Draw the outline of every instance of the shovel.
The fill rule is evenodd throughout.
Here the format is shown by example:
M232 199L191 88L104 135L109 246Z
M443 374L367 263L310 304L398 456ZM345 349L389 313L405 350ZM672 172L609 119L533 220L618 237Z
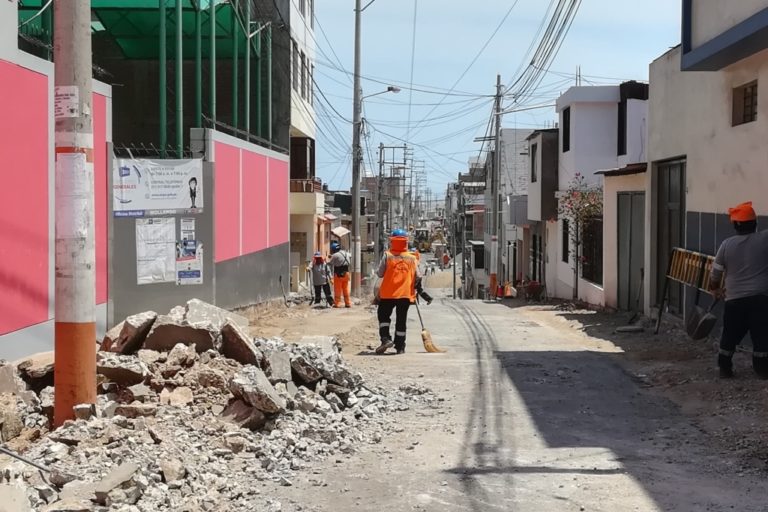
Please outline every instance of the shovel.
M421 313L417 301L415 304L419 318L422 329L421 334L422 339L425 350L429 353L441 353L446 351L441 349L434 344L432 340L431 333L425 328Z
M691 339L695 341L701 340L709 336L717 321L717 317L711 312L720 300L714 300L707 310L697 305L691 311L686 326L686 330Z

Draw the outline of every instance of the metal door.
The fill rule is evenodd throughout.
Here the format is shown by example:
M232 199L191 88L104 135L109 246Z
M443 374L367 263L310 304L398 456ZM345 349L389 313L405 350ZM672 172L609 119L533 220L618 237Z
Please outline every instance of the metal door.
M657 270L656 274L657 282L657 305L661 303L661 296L671 251L674 247L683 247L684 241L686 164L685 159L658 164L657 169L658 224L657 229ZM682 285L672 282L669 286L669 312L680 314L683 310L683 294Z
M642 304L642 298L643 288L642 281L644 262L644 239L645 192L620 192L618 197L618 306L620 310L628 311L636 308L638 303Z

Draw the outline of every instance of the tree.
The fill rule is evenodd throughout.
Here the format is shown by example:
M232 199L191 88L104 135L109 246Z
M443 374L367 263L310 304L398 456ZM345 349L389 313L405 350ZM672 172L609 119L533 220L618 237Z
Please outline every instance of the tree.
M581 253L581 249L584 227L594 219L602 217L603 211L603 195L602 188L598 185L589 185L582 174L576 173L568 188L559 199L558 212L560 217L568 220L570 225L569 238L573 247L572 256L574 275L574 284L573 299L578 300L578 276L584 262Z

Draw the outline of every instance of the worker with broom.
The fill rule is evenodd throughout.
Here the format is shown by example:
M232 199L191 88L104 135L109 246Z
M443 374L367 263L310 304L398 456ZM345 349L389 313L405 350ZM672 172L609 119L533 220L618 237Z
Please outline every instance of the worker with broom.
M724 321L718 359L719 372L722 378L733 378L732 358L737 346L749 331L753 345L753 369L760 378L768 380L768 231L757 232L757 217L750 201L729 209L729 217L737 234L725 240L721 245L716 256L710 280L710 288L718 298L725 296ZM722 279L725 273L725 287L722 289Z
M394 346L397 354L404 354L406 345L406 338L407 316L411 303L416 301L416 283L419 276L418 266L416 257L408 251L408 233L402 229L396 229L391 233L390 242L390 249L386 251L380 263L377 274L381 281L379 289L379 300L377 312L381 344L375 351L379 356ZM391 336L391 318L394 310L396 317L394 342Z

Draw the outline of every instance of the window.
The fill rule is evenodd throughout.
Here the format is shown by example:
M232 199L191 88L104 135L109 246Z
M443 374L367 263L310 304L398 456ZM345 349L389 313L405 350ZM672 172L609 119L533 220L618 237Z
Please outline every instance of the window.
M302 16L306 16L306 1L308 0L299 0L299 9Z
M562 118L562 150L564 153L570 151L570 142L571 120L571 111L570 107L563 109Z
M736 126L756 121L757 115L757 105L758 97L757 80L733 89L733 110L732 125Z
M309 6L308 12L310 20L310 25L313 30L314 28L314 23L315 25L314 18L314 1L316 0L307 0L308 2L308 8Z
M618 135L617 154L621 156L627 154L627 101L621 101L618 105Z
M585 223L582 229L582 278L595 284L602 285L603 277L603 222L602 218L596 218Z
M537 155L538 145L534 143L531 147L530 156L531 154L531 182L534 183L538 181L537 174Z
M313 64L310 68L309 77L309 99L310 105L314 105L314 66Z
M299 53L297 43L294 41L292 41L292 81L293 89L298 92L299 88Z
M301 90L301 96L306 99L307 72L306 74L306 58L304 53L302 51L301 56L301 86L300 84Z
M562 245L561 258L564 263L568 263L569 261L570 236L569 227L569 223L567 219L562 219Z

